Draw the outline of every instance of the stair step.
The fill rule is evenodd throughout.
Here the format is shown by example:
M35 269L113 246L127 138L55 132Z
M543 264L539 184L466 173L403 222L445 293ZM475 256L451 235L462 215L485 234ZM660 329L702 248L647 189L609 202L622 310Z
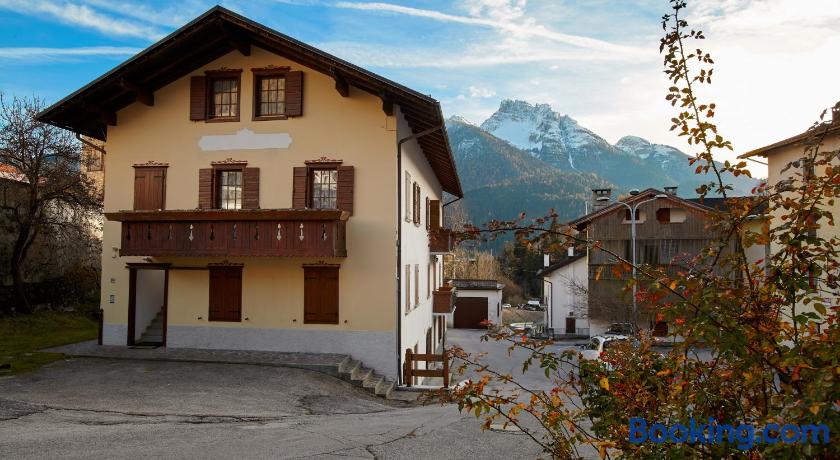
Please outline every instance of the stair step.
M352 377L352 381L359 386L364 386L364 382L374 374L373 370L368 368L360 367L355 376Z
M385 379L383 376L379 376L375 374L373 374L363 381L363 387L366 388L371 389L375 392L376 387Z
M356 360L352 360L347 362L340 371L340 377L344 380L348 381L352 381L361 366L361 361Z
M374 389L375 394L381 396L388 397L397 384L393 381L383 378L376 386Z

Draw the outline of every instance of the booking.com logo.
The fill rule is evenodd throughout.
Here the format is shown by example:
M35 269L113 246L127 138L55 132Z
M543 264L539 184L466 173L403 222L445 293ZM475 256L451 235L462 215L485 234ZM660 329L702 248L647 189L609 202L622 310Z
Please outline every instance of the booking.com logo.
M829 429L825 424L813 425L796 425L790 424L780 425L773 423L767 424L762 430L756 430L754 426L747 424L742 424L735 426L728 424L719 424L712 418L708 419L708 423L703 422L699 423L692 417L687 426L679 423L668 426L661 423L653 423L649 426L646 420L634 417L629 419L629 442L636 444L647 442L660 443L668 442L679 443L719 444L725 442L736 445L738 449L747 450L759 443L775 444L780 443L794 443L829 444Z

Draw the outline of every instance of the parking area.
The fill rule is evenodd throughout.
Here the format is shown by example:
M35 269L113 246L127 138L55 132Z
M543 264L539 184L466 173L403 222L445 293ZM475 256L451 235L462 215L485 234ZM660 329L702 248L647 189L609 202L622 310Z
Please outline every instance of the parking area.
M435 404L416 406L381 399L334 377L309 370L248 365L78 358L55 363L33 373L0 379L0 451L4 458L126 458L130 457L203 458L476 458L534 458L540 453L518 433L482 432L473 415L459 414L455 406Z

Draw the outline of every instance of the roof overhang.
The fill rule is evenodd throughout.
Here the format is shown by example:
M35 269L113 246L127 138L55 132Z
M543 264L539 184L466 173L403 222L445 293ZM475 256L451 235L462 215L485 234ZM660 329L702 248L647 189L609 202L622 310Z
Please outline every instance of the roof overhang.
M840 135L840 120L835 122L817 125L804 132L772 144L756 149L749 151L737 157L741 159L745 159L757 156L767 157L771 153L778 149L786 147L806 144L808 140L814 136L819 136ZM822 128L822 132L817 131Z
M196 69L228 53L236 50L247 55L251 46L256 46L296 62L304 66L332 77L336 83L336 90L344 95L350 85L382 99L383 112L393 113L393 106L397 104L414 134L445 124L439 101L324 52L217 5L166 37L38 114L38 120L105 142L108 125L116 125L119 110L137 101L153 105L155 91ZM464 196L444 127L417 140L445 191L459 197Z
M607 206L578 218L568 223L569 226L578 228L587 224L593 220L621 209L627 209L622 203L630 205L636 202L653 197L661 194L666 196L661 199L682 205L705 212L714 212L713 208L702 204L681 198L673 194L669 194L652 188L649 188L635 195L632 195L618 202L614 202Z

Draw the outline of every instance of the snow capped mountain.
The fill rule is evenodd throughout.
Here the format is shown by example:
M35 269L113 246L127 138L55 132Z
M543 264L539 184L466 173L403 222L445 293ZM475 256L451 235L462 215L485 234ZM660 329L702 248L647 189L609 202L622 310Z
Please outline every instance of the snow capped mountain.
M623 189L654 187L659 188L669 185L682 185L681 192L690 196L694 188L705 180L696 175L688 163L689 157L678 149L667 145L655 144L636 136L625 136L613 145L569 116L555 112L548 104L533 104L520 100L504 100L497 111L480 125L481 129L529 153L533 156L561 170L593 173ZM755 185L753 181L732 177L732 182L738 191L745 194Z

